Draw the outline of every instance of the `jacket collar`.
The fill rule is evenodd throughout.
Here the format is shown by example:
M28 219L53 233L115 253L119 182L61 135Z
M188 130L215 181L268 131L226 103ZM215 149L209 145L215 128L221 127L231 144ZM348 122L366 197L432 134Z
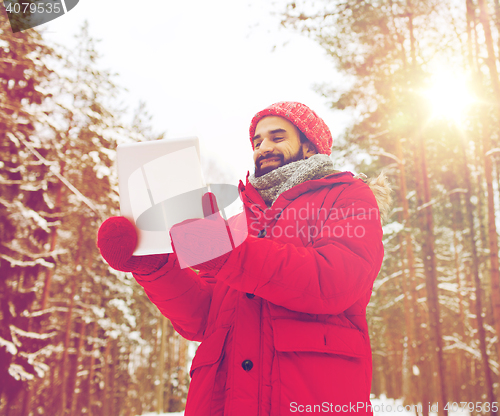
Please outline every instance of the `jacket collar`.
M314 180L309 180L298 185L282 193L277 199L271 208L267 207L263 199L255 188L251 184L248 180L250 172L247 173L245 186L241 180L238 187L241 200L245 206L258 208L260 211L273 210L281 211L291 202L304 193L318 189L326 186L330 186L335 184L350 183L356 180L353 173L347 171L339 172L328 175L323 178Z

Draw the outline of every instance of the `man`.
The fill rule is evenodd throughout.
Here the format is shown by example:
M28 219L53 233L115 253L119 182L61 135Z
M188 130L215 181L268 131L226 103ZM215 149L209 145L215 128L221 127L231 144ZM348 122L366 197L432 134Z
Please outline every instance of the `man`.
M155 256L131 257L137 238L133 226L121 216L108 219L99 230L98 245L104 258L115 269L132 272L151 300L185 338L202 342L193 361L190 373L192 377L185 412L186 416L260 416L318 412L370 414L371 354L365 310L383 258L382 229L376 198L368 185L348 172L335 171L330 157L332 137L324 121L305 105L293 102L279 102L254 115L250 128L250 137L254 151L255 174L247 176L247 182L238 186L245 211L229 220L230 229L247 226L249 236L230 253L196 266L200 273L179 268L176 254ZM384 210L388 209L390 189L380 176L373 184Z

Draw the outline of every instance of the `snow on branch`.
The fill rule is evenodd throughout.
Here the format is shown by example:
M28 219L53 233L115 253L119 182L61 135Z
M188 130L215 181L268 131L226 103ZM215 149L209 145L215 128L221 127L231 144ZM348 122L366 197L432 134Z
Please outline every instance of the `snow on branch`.
M28 149L28 150L47 166L48 166L52 173L62 182L84 203L100 218L104 220L102 214L88 198L87 198L74 186L63 176L59 172L54 162L51 162L47 160L26 140L20 136L18 137L9 132L5 133L12 141L17 142L21 141Z
M38 317L46 314L50 314L56 312L60 312L67 313L68 311L68 307L59 307L55 306L45 309L31 312L27 310L23 311L20 316L30 318Z
M405 296L405 294L401 294L396 297L391 299L386 303L382 305L378 308L379 311L388 309L392 307L402 300Z
M397 270L397 271L388 276L387 276L382 279L377 279L374 283L373 291L374 290L375 291L379 289L382 285L388 281L400 276L403 274L403 270Z
M482 358L480 351L476 348L474 348L466 344L454 336L450 336L444 335L443 340L453 343L444 347L443 351L458 349L468 352L471 356L480 361ZM499 364L493 360L489 360L490 367L497 376L499 373Z
M23 267L33 267L37 265L41 265L48 268L52 268L54 267L54 263L47 262L46 260L41 258L33 260L34 261L25 261L17 260L11 257L4 254L0 254L0 257L9 262L11 267L16 267L14 266Z
M438 283L438 288L449 291L455 293L459 292L458 291L458 287L456 283L445 282L442 282Z
M17 335L32 339L36 339L43 340L54 337L57 333L56 331L50 332L52 333L41 334L33 332L28 332L21 329L13 325L9 325L10 330L13 337L13 339L15 335Z
M9 373L14 379L19 381L19 380L23 381L32 380L34 379L34 375L26 371L25 370L21 365L15 364L10 364L8 371Z
M438 198L437 199L433 199L430 201L424 204L417 207L417 211L423 210L424 209L438 202L446 196L455 193L467 193L467 190L463 188L456 188L454 189L449 191L442 195Z
M20 355L26 359L28 363L32 365L34 369L38 376L38 377L42 378L46 375L44 374L49 371L50 367L46 364L37 360L38 356L44 354L42 355L50 356L50 353L47 348L43 348L45 349L39 350L34 353L30 353L20 352Z
M404 229L404 225L396 221L387 224L382 227L384 236L387 235L395 233L397 234L398 233L402 230Z
M389 158L397 162L399 166L400 165L403 164L403 161L402 161L396 156L395 155L382 150L378 150L376 151L370 152L370 155L379 156L384 156Z
M17 348L14 343L6 340L1 337L0 338L0 347L3 346L5 346L7 351L8 352L13 355L16 355L18 351Z
M496 153L500 153L500 148L494 148L485 153L485 156L489 156L494 154Z
M20 247L18 239L11 242L3 242L0 244L12 251L33 259L43 258L50 257L56 259L60 255L65 254L70 250L61 248L55 249L51 251L46 251L39 253L34 253L24 249L23 247Z
M31 218L37 225L39 227L48 233L50 233L50 229L47 220L43 218L40 214L35 211L24 206L18 201L16 201L15 205L19 208L19 212L25 219L29 219Z

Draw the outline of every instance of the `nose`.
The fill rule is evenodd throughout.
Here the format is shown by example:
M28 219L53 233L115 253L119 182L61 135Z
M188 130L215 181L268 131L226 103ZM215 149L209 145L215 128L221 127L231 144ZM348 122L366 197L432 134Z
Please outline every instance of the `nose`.
M273 151L273 142L270 140L266 138L260 143L259 150L259 151L261 154L265 154Z

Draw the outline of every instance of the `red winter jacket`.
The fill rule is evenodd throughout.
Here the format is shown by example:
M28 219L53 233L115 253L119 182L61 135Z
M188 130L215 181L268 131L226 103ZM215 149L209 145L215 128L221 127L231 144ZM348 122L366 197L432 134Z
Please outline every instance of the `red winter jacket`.
M248 182L245 187L240 181L240 194L246 211L230 219L231 227L243 227L248 220L248 238L231 253L223 267L210 274L197 274L189 269L180 269L176 261L167 263L162 269L148 276L135 276L160 311L171 320L176 330L185 338L201 342L191 367L191 381L185 412L185 416L277 416L308 412L370 414L371 352L366 319L366 307L369 301L373 283L380 269L383 257L382 231L376 199L368 185L348 172L341 172L316 180L307 181L281 194L271 208L267 208L262 198Z

